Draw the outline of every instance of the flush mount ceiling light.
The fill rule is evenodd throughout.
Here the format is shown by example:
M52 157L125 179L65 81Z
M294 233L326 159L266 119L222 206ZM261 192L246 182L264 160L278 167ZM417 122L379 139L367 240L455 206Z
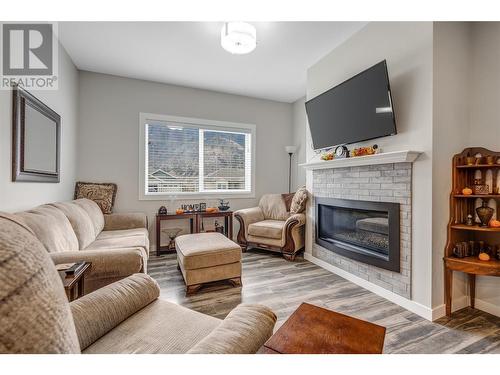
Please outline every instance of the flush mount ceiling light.
M248 23L242 22L225 22L221 30L221 46L227 51L233 54L246 54L252 52L256 47L256 30L254 26Z

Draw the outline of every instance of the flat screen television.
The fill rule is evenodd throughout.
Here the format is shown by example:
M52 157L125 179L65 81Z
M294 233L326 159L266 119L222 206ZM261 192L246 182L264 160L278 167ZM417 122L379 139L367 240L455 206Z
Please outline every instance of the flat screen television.
M306 108L314 149L321 149L334 146L364 141L385 136L396 134L396 127L386 61L384 60L318 96L306 102Z

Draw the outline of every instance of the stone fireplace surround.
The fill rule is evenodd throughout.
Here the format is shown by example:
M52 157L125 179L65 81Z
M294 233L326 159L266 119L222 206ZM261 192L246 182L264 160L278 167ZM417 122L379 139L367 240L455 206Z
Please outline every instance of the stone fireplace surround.
M312 242L312 256L320 260L405 298L411 299L411 257L412 247L411 234L412 226L411 222L412 212L412 162L417 158L419 153L406 152L406 156L395 158L388 156L378 155L327 162L323 164L319 162L303 165L308 169L312 169L312 198L319 197L334 198L380 202L394 202L400 204L400 273L383 269L348 258L324 248L316 243L316 238ZM314 221L315 214L313 211L312 217ZM311 228L315 228L314 222Z

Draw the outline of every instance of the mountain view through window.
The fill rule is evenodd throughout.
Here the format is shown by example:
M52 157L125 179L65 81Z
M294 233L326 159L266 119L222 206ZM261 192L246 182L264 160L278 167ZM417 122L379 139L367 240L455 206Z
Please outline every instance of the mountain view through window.
M206 129L200 127L184 126L178 123L158 122L150 122L146 126L147 144L147 193L151 194L160 193L192 193L203 192L238 191L245 192L250 190L251 168L250 146L251 134L246 132Z

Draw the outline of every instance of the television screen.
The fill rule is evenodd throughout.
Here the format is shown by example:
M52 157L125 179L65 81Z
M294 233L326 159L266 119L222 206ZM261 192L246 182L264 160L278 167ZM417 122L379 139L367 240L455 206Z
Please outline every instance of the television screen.
M324 93L306 102L306 108L314 149L320 149L343 144L354 143L384 136L396 134L396 128L386 62L384 60Z

